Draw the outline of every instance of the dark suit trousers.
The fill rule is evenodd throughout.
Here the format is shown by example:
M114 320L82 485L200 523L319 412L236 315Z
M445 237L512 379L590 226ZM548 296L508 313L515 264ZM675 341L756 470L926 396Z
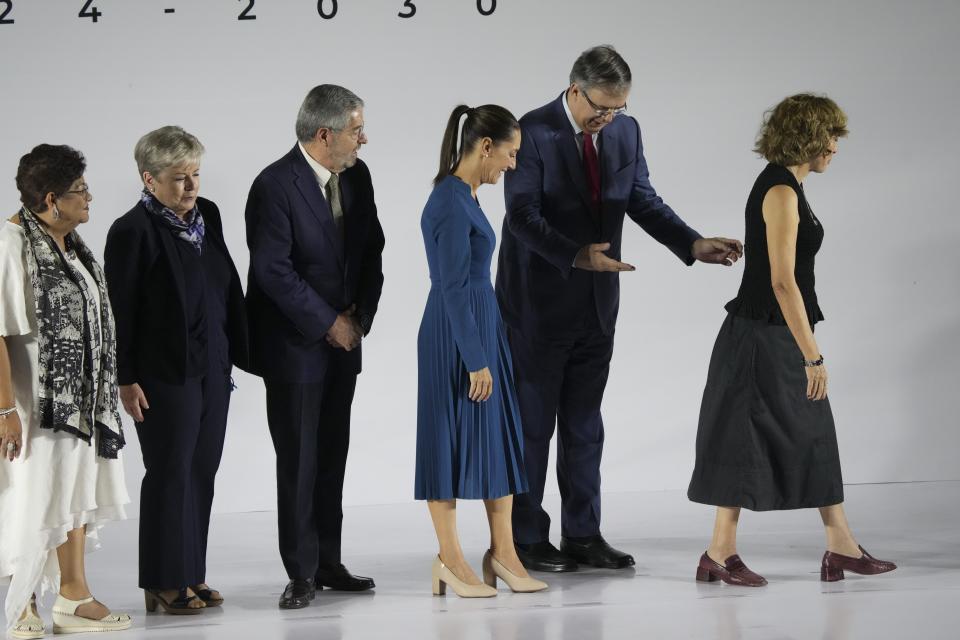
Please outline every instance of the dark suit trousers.
M528 476L529 492L514 497L513 514L514 536L517 542L526 544L549 540L550 518L542 506L550 446L555 427L558 433L557 454L557 478L562 501L561 533L568 538L599 534L601 513L600 486L600 466L604 437L604 428L600 410L615 339L602 333L595 313L589 313L580 330L570 337L547 339L522 335L512 327L508 330L524 435L524 460Z
M206 552L215 477L221 460L232 384L228 373L219 373L186 379L184 385L173 385L147 379L139 383L151 408L144 411L144 422L136 425L145 468L141 489L141 503L139 529L139 584L141 588L171 589L204 583L206 579Z
M305 579L314 577L318 567L339 565L341 558L342 493L349 442L350 415L357 375L333 357L321 383L294 383L265 380L268 422L277 458L278 521L280 554L289 579Z

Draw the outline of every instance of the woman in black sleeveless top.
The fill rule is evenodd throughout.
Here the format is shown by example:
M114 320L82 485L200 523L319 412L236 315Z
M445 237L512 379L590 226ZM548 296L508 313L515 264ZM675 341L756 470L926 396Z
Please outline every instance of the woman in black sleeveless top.
M823 318L815 294L814 260L824 238L823 227L804 197L803 180L810 173L824 173L836 152L838 138L846 135L846 115L831 99L803 93L785 99L767 114L755 150L770 162L757 179L746 204L745 268L738 296L726 305L728 315L715 342L701 408L696 447L696 463L688 493L689 500L718 506L713 539L698 563L697 580L760 587L767 581L747 568L736 553L736 530L741 507L759 511L818 507L826 530L827 548L822 560L821 580L842 580L844 569L865 575L894 570L895 564L874 559L859 546L851 533L843 509L843 489L835 427L827 395L827 375L812 327Z

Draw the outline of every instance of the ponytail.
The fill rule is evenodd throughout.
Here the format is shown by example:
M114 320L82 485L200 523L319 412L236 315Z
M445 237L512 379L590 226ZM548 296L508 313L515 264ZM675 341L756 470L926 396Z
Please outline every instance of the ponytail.
M510 139L514 131L520 128L516 118L506 109L497 105L488 104L473 108L461 104L454 108L448 120L441 146L439 169L433 181L434 187L455 171L464 153L469 152L482 138L489 138L496 143L504 142ZM466 118L462 127L462 136L460 122L466 113Z
M449 118L442 141L440 157L439 170L433 182L435 186L454 171L459 161L461 148L458 152L457 144L459 135L461 118L472 109L466 105L462 104L455 107Z

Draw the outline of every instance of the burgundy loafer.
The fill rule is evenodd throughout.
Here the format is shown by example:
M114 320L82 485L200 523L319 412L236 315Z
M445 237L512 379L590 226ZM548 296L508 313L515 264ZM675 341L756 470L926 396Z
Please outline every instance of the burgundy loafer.
M700 559L696 574L696 580L702 582L713 582L719 580L731 585L757 587L767 585L767 580L749 569L743 562L738 555L733 555L726 559L724 565L717 563L704 552Z
M855 558L827 551L822 558L821 575L821 580L825 582L832 582L844 579L844 571L846 570L863 575L874 575L889 572L897 568L895 563L874 558L860 546L859 548L862 553L861 557Z

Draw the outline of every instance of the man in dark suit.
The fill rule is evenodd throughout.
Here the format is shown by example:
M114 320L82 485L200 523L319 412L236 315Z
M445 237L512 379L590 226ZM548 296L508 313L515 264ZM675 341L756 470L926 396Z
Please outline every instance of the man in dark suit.
M290 580L280 600L280 608L306 607L321 587L360 592L375 587L372 579L351 575L341 562L342 491L349 439L350 411L357 377L361 369L361 338L369 333L381 293L383 281L381 256L385 240L377 215L370 174L357 152L368 141L363 131L363 101L347 89L333 85L319 85L309 92L298 114L296 129L298 143L289 153L263 170L253 182L246 207L247 242L251 253L247 301L250 324L252 370L265 379L268 420L277 459L279 542L281 556Z
M522 142L515 170L505 176L506 211L498 267L496 289L512 351L524 433L524 453L530 492L515 497L513 521L518 553L527 568L546 571L573 571L582 563L611 569L633 566L634 558L609 546L600 534L600 465L604 431L600 409L612 354L619 299L619 272L635 270L620 260L624 214L689 265L696 260L730 265L743 253L740 242L719 238L705 239L688 226L659 198L650 183L637 121L623 114L632 80L628 65L611 46L598 46L583 53L573 65L569 88L555 100L521 118ZM549 542L550 518L542 507L550 441L557 426L557 473L562 502L560 551Z

